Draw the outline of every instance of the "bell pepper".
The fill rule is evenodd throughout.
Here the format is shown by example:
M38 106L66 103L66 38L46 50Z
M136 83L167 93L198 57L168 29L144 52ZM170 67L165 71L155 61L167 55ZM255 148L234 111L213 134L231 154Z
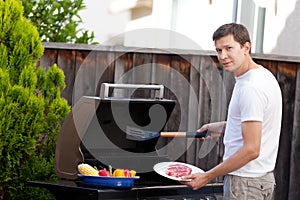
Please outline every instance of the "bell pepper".
M129 173L130 173L130 177L135 177L136 173L136 171L134 170L130 170Z
M115 169L113 173L113 176L116 177L125 177L125 174L123 169Z

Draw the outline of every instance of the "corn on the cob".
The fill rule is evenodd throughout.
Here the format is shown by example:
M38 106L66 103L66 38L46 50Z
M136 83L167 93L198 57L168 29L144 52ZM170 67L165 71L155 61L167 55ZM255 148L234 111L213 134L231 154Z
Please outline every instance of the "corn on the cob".
M87 176L98 176L98 170L97 170L88 164L83 163L78 165L78 170L80 174Z

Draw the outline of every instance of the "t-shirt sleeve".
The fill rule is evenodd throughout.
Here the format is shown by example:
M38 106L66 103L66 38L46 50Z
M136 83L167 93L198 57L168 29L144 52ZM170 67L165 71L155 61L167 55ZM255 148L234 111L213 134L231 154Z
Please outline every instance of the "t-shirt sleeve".
M245 87L240 90L239 99L241 118L241 122L248 121L263 121L263 115L266 103L267 102L264 94L259 88L252 86L249 86Z

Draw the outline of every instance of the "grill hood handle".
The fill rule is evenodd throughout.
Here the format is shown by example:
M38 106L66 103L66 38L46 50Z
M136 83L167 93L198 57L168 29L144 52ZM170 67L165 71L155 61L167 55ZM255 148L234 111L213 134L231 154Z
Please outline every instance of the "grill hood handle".
M164 91L164 86L162 85L155 85L137 84L118 84L106 83L102 83L100 93L100 98L108 98L109 96L109 90L110 88L123 89L142 89L157 90L159 91L159 95L158 97L159 99L163 99Z

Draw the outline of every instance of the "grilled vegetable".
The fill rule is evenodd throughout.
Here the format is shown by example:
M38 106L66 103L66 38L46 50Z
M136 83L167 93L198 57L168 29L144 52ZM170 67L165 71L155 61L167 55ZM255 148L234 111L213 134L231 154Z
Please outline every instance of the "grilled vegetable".
M103 176L110 177L110 175L109 170L108 172L105 168L100 170L99 171L99 176Z
M113 173L113 176L116 177L125 177L125 174L123 169L115 169Z
M98 176L98 173L99 171L88 164L83 163L78 165L78 170L80 174L87 176Z
M135 177L136 173L136 172L137 171L133 170L128 171L130 172L130 177Z
M125 177L132 177L130 175L130 171L128 169L124 169L124 173Z
M133 170L123 169L115 169L112 176L117 177L135 177L136 173L137 172Z
M113 174L112 170L112 166L110 164L109 167L109 173L111 177Z

